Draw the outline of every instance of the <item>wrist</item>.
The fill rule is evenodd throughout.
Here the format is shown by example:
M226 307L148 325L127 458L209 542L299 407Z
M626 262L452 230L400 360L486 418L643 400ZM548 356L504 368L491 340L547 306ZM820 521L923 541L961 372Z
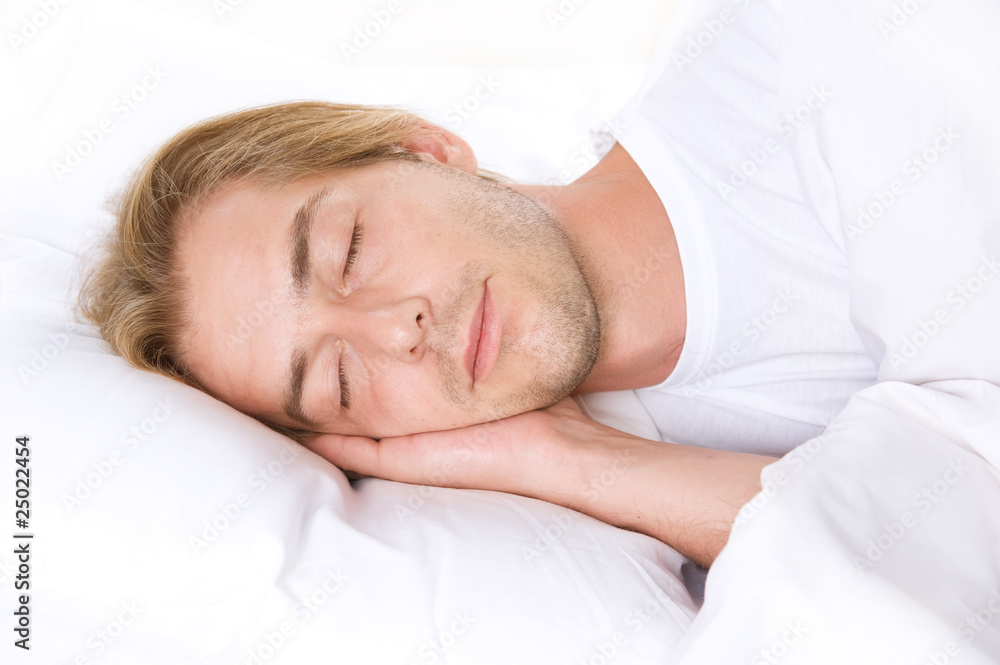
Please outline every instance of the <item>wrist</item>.
M578 455L579 468L569 493L572 497L572 508L614 525L635 530L636 513L645 511L633 501L636 489L649 470L649 465L659 456L656 447L665 445L602 426L602 430Z
M760 471L775 458L647 440L610 429L585 459L583 478L576 492L576 505L566 505L613 525L648 535L668 544L683 554L708 567L727 541L731 528L740 508L760 490Z

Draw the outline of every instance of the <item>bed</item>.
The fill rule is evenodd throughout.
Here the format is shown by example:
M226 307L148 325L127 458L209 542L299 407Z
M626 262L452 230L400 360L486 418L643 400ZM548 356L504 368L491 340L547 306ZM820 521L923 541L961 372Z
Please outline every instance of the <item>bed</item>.
M566 183L595 163L603 124L640 86L646 61L677 3L526 2L490 11L455 2L267 3L261 1L171 2L11 2L5 11L4 104L0 189L0 435L8 451L0 499L5 508L0 574L4 663L400 663L682 663L995 662L1000 650L1000 395L988 381L924 388L889 382L859 393L833 428L764 471L763 492L743 510L730 543L711 570L703 604L699 572L667 545L551 504L500 493L415 486L372 479L351 483L338 469L243 414L176 382L132 369L110 353L90 327L73 320L71 294L81 275L80 257L110 222L109 199L145 154L181 127L214 113L281 100L313 98L406 106L461 134L477 148L482 166L530 182ZM656 428L637 401L620 392L580 401L588 415L621 429L655 439ZM926 513L910 500L914 483L930 491ZM876 431L866 426L875 413L885 425ZM18 468L31 490L18 493Z

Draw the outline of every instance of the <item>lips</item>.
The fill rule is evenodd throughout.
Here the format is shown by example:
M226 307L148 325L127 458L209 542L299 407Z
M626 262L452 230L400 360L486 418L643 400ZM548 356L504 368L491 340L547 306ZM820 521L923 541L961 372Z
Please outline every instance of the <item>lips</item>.
M469 342L465 354L466 367L472 380L473 386L482 381L489 375L496 363L499 353L502 332L500 324L500 319L494 302L490 295L488 280L484 284L483 296L473 314L470 326Z

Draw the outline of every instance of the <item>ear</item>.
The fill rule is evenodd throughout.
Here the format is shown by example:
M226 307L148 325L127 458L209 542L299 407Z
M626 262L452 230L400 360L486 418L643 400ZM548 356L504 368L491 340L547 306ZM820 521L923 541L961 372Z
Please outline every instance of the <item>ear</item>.
M436 125L427 123L421 125L410 137L403 141L402 146L409 151L418 155L459 169L475 175L478 170L478 161L470 145L455 133Z

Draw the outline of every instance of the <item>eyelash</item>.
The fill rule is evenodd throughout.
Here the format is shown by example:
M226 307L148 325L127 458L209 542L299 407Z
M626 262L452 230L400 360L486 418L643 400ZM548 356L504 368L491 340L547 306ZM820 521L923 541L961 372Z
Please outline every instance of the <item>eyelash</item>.
M350 391L342 358L339 369L340 395L340 399L341 407L345 409L349 408L350 400Z
M350 275L357 262L360 251L363 229L363 225L357 224L354 228L348 252L345 263L344 274L346 276Z
M363 232L363 225L356 224L353 231L344 267L344 277L349 276L356 265L360 251ZM349 409L350 397L350 390L345 368L342 359L338 371L341 398L340 401L342 408Z

